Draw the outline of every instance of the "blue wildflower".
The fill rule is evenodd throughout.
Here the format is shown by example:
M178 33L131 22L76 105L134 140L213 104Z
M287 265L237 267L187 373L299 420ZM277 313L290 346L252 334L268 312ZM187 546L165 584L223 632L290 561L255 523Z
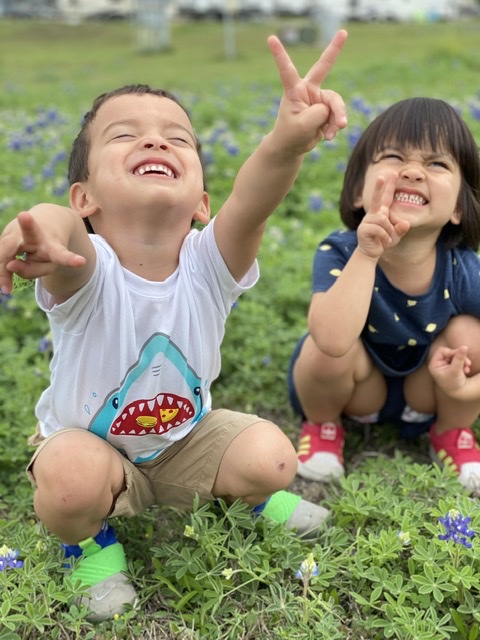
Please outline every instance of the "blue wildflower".
M446 533L438 535L438 539L447 541L451 540L455 543L461 544L467 548L472 548L472 543L467 539L475 537L475 532L467 527L471 521L471 517L463 517L459 511L455 509L451 509L444 518L440 517L439 522L445 527Z
M0 572L1 572L7 569L18 569L23 567L23 561L18 560L19 552L18 550L14 550L10 548L5 545L0 547Z
M233 142L228 142L228 141L224 143L225 150L227 151L230 156L237 156L239 152L239 147Z
M30 191L34 189L36 185L36 182L34 177L30 175L28 175L23 178L22 185L23 183L23 189L26 191Z
M358 97L352 99L351 104L353 108L354 109L364 115L368 117L372 115L372 109L362 98Z
M307 557L301 564L299 569L295 572L295 577L300 579L304 581L309 581L311 577L319 575L319 569L317 565L314 560L313 553L310 553Z
M49 334L41 338L38 345L38 352L43 353L48 352L51 350L52 346L52 342Z
M67 156L66 152L63 150L58 152L54 155L54 156L52 160L53 163L58 163L62 162L66 160Z
M54 168L50 165L46 165L42 170L42 177L45 178L50 178L54 176L55 172L54 173Z
M309 197L309 206L311 211L314 212L321 212L324 207L324 201L320 193L316 192L312 192Z
M361 136L363 131L361 127L357 126L352 129L351 129L347 135L348 144L351 152L356 145Z
M69 185L67 178L64 177L59 179L53 187L52 191L55 196L59 197L65 194L68 189Z
M470 109L472 117L476 120L480 120L480 107L474 104L472 105L471 105Z
M3 305L7 307L8 307L8 303L12 298L11 294L3 293L3 291L0 291L0 305L4 304Z
M407 530L407 532L401 530L401 531L398 532L397 536L400 542L403 546L407 546L411 543L411 539L410 534Z

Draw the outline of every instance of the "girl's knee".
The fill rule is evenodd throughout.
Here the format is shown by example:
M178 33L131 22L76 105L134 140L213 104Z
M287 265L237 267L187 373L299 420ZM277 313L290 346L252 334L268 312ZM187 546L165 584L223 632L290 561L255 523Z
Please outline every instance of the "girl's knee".
M437 345L447 346L451 348L456 348L465 345L475 347L480 343L480 320L472 316L466 315L452 317L438 339Z

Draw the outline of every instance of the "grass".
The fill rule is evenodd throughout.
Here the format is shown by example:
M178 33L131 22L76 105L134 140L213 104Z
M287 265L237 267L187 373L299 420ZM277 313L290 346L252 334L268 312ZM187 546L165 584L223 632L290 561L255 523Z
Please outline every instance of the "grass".
M1 97L5 105L12 100L24 107L29 100L32 104L48 100L78 108L78 98L88 101L107 88L132 82L146 82L182 91L192 91L208 95L214 87L237 82L244 86L271 84L275 79L275 68L266 45L267 35L280 31L283 23L272 21L256 24L240 23L236 24L236 60L225 59L224 32L219 24L178 23L172 25L171 50L164 53L141 53L136 45L136 30L131 24L86 23L76 26L0 20L0 81L17 88L17 93ZM376 100L382 98L382 76L389 78L392 86L399 95L428 92L448 97L456 97L472 91L478 82L480 55L478 48L478 22L465 21L457 23L415 24L349 24L350 40L332 75L331 85L338 86L338 81L350 91L367 91ZM300 72L305 73L313 62L315 50L309 45L298 45L290 50ZM455 72L459 64L462 68L461 75Z
M31 287L0 299L0 543L19 550L25 567L0 572L0 640L230 639L337 639L474 640L479 636L480 544L475 537L472 549L437 538L445 530L437 518L454 509L471 518L470 527L480 532L479 504L462 493L452 475L429 465L425 439L404 443L392 427L374 428L368 435L350 427L347 452L348 477L339 485L324 486L296 480L292 488L332 509L331 526L311 543L299 540L275 524L253 519L243 505L195 508L192 515L157 507L140 517L115 523L130 560L129 568L141 598L142 609L95 627L84 622L84 611L66 606L78 589L63 578L58 544L34 518L31 490L23 471L31 451L25 442L33 427L33 406L48 381L50 350L47 324L33 303ZM280 86L265 38L283 26L279 21L236 25L237 59L225 60L222 25L174 23L171 51L145 54L137 50L133 26L121 23L74 26L0 20L0 219L2 226L19 211L41 200L67 202L64 180L66 157L81 116L97 94L125 83L146 82L177 91L190 107L197 130L212 161L206 170L214 208L227 196L236 170L271 124ZM479 140L480 56L477 21L450 24L351 24L349 42L327 84L341 92L348 103L350 123L334 144L322 145L307 159L297 183L268 225L260 256L262 277L257 287L242 298L229 319L223 350L223 371L213 390L215 404L251 411L274 418L294 440L298 429L287 402L285 378L291 350L305 327L313 253L319 240L338 224L337 204L343 167L357 132L386 104L413 94L442 97L457 105ZM318 47L302 44L289 49L301 73L306 73L318 53ZM294 575L305 560L301 579ZM323 204L313 208L312 197Z

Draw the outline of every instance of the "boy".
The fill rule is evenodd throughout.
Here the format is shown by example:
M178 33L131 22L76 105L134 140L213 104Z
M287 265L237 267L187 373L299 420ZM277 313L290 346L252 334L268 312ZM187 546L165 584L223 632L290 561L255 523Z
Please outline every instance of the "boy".
M37 303L49 315L54 347L50 387L41 395L36 411L39 422L38 447L28 468L35 487L34 506L40 521L63 541L66 555L78 558L72 577L87 586L91 621L109 618L135 602L135 591L125 575L125 554L106 518L121 515L132 516L157 503L189 509L196 493L203 503L219 497L232 502L239 497L263 514L303 533L318 527L328 512L285 491L295 475L298 460L291 442L274 424L260 418L224 410L211 410L209 387L220 371L220 350L225 320L235 299L258 280L256 256L267 219L292 187L305 154L323 138L331 139L346 123L345 106L339 94L319 89L347 38L341 30L302 81L277 37L268 39L285 90L275 126L239 171L232 193L210 224L209 195L205 192L198 141L187 113L170 93L141 85L126 87L98 97L86 118L72 149L69 167L71 209L44 204L19 214L0 237L0 285L5 293L11 290L13 273L36 280ZM206 225L202 232L190 229L193 220Z

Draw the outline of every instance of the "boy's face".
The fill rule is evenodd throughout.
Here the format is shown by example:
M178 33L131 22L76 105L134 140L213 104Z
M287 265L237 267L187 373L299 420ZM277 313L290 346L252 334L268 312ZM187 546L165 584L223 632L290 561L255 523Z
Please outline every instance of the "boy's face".
M90 126L89 178L83 186L90 202L103 212L111 210L115 214L123 210L136 215L145 210L158 214L160 206L162 213L172 212L172 219L191 220L195 218L203 221L204 210L208 200L203 188L203 172L196 146L196 138L188 116L180 106L170 99L148 94L129 94L111 98L100 107L96 116Z
M458 164L450 154L441 150L435 152L427 148L400 148L393 143L390 146L376 153L366 171L363 188L355 203L359 207L363 207L367 213L374 197L376 180L381 176L385 178L393 174L397 176L394 196L390 208L398 218L408 220L412 229L419 228L440 229L449 222L458 224L461 216L457 210L457 205L461 183L461 174Z

